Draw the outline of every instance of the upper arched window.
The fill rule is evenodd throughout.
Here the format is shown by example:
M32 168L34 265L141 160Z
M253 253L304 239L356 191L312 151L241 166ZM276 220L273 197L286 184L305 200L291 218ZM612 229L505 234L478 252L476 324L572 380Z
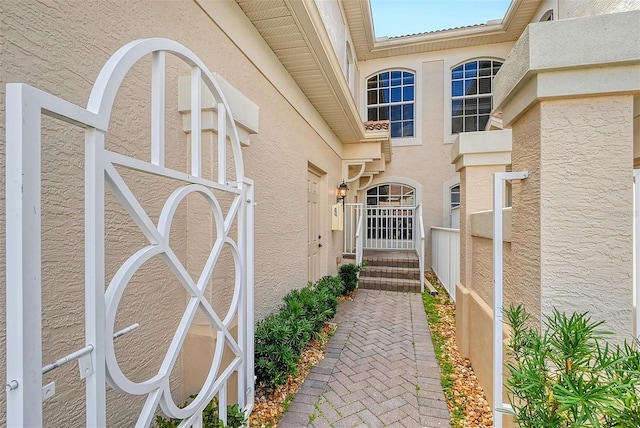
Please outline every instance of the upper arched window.
M502 65L502 62L493 60L475 60L458 66L452 69L451 81L452 109L452 134L466 132L484 130L489 118L492 107L492 80Z
M554 17L554 15L553 10L547 10L549 11L545 12L540 19L540 22L552 21Z
M346 62L345 73L347 82L351 88L352 84L353 76L352 77L353 71L353 56L349 42L347 40L346 45Z
M411 137L415 135L414 119L415 111L414 101L415 95L414 74L406 71L386 71L367 79L367 121L390 120L391 138Z

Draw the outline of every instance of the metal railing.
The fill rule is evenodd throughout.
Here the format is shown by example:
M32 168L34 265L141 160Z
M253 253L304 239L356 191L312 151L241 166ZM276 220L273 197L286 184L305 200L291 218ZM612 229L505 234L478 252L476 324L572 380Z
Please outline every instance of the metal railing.
M460 233L459 229L446 228L440 227L431 227L432 237L432 269L445 288L451 299L455 302L455 295L456 285L460 277Z
M493 395L494 399L493 408L493 420L495 428L502 428L504 411L512 409L509 403L504 403L503 396L504 362L503 349L504 351L503 298L503 204L503 189L505 180L521 180L528 177L528 172L509 172L495 173L493 183L493 281L494 285L493 296Z
M356 255L358 246L358 238L357 236L361 226L358 222L363 216L363 204L359 203L344 203L344 233L343 254ZM365 236L361 233L360 233L361 237ZM361 249L362 245L360 245Z
M377 250L416 250L420 263L420 271L424 273L425 262L424 247L426 237L422 212L422 205L415 207L389 206L365 206L360 203L344 203L344 239L343 254L355 255L356 264L362 264L364 249ZM424 275L421 273L421 288L424 292Z
M425 281L425 258L424 254L425 234L423 217L422 208L422 203L418 207L416 214L419 230L418 239L419 237L418 249L418 253L420 269L420 275L421 293L424 293Z
M356 263L359 267L361 265L363 260L364 232L364 213L362 207L358 207L360 208L357 212L357 226L355 238L356 238Z
M366 206L366 229L365 249L385 249L393 250L416 249L416 237L415 207L389 206Z
M637 270L640 269L640 169L634 169L634 234L633 238L634 246L634 258L633 275L634 283L633 296L634 320L633 333L640 341L640 275ZM638 345L640 348L640 343Z

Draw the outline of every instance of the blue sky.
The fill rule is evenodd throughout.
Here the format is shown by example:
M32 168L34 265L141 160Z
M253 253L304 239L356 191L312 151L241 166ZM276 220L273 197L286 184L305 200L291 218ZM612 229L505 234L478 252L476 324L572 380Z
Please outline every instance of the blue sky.
M512 0L370 0L372 10L376 37L386 36L390 37L444 29L469 25L485 23L492 19L502 19L509 5Z

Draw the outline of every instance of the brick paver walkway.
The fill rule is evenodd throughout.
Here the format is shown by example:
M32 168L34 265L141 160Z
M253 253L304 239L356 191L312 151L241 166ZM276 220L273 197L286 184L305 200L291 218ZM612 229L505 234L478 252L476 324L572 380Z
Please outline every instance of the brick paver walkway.
M440 383L440 376L420 294L360 289L354 301L341 303L336 316L337 330L327 345L325 358L313 368L279 424L280 428L299 427L448 427L450 418Z

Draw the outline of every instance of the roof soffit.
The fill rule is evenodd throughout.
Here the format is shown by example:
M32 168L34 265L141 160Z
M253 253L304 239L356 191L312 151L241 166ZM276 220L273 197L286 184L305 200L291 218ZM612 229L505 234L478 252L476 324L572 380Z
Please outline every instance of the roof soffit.
M240 7L256 28L306 96L342 142L358 142L365 139L364 127L361 121L358 110L317 8L314 1L284 0L271 0L257 2L253 0L236 0Z
M517 40L520 35L531 21L534 14L541 5L542 0L512 0L503 20L494 24L479 25L398 37L376 39L373 33L373 24L369 0L343 0L343 6L351 33L354 47L358 60L364 60L414 54L443 50L483 45Z

